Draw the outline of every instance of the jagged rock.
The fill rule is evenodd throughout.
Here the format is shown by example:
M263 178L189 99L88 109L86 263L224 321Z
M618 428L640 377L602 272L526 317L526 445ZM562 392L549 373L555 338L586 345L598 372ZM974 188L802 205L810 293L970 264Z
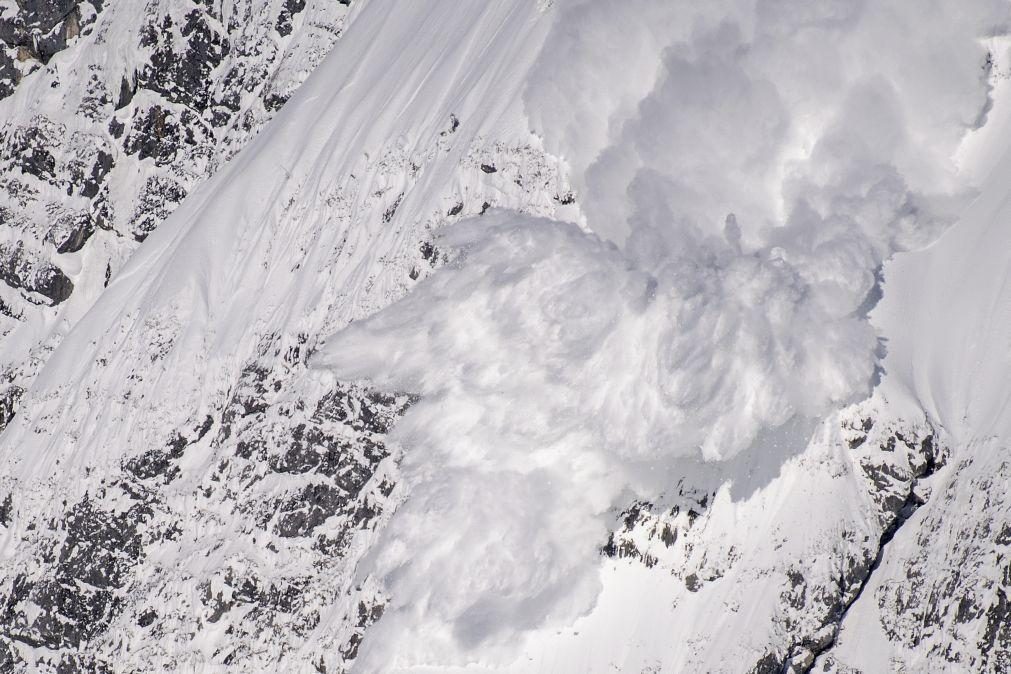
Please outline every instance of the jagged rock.
M13 384L9 384L0 394L0 431L2 431L10 422L14 415L24 391L20 386Z
M204 3L135 3L122 0L60 0L56 2L22 1L0 13L0 107L14 105L8 96L21 89L22 101L0 113L0 220L13 223L18 233L0 252L0 282L28 293L22 305L12 307L4 297L2 316L10 321L5 329L67 299L76 287L61 255L83 251L97 230L142 242L179 204L187 194L257 133L336 42L346 9L336 2L310 6L299 0L277 3L264 0L241 0L224 9ZM41 361L4 364L18 371L18 385L27 387ZM104 253L80 259L97 264L97 272L122 264ZM108 34L126 15L135 16L127 33ZM50 60L59 51L75 52L74 58ZM282 36L273 29L277 22L292 27ZM288 40L300 45L296 53L283 49ZM123 42L122 48L109 49L108 40ZM295 21L302 13L309 17L304 25ZM116 204L110 195L126 197Z
M11 287L38 294L47 299L53 304L58 304L68 298L73 290L73 283L59 267L30 253L19 240L16 244L0 243L0 279Z
M126 585L128 571L141 559L142 551L140 528L153 512L144 502L136 502L123 512L104 511L97 506L97 500L88 496L67 511L57 527L65 534L56 556L47 562L45 575L30 579L24 575L16 576L3 601L3 624L10 626L4 637L31 645L57 650L66 648L77 649L102 633L121 610L124 602L119 591Z
M37 61L45 64L57 53L65 49L95 17L102 7L102 0L91 0L85 3L78 0L21 0L15 5L16 9L13 13L6 14L0 11L0 44L8 49L16 51L20 62ZM30 71L30 67L19 67L0 50L0 99L11 95L22 77ZM82 12L82 5L86 6L89 10Z

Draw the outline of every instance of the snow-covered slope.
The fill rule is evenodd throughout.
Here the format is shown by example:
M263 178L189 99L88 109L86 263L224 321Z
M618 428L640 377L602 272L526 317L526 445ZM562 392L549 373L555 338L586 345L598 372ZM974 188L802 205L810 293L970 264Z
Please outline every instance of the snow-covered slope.
M978 198L955 226L927 250L900 256L887 269L885 299L876 316L889 340L883 396L909 400L926 411L954 449L949 466L939 475L933 496L898 535L866 592L875 600L862 602L845 623L838 651L839 661L862 671L880 671L904 662L910 670L1006 671L1011 665L1011 605L1007 602L1011 572L1007 553L1011 540L1011 505L1009 501L1011 410L1007 380L1011 365L1011 287L1007 281L1011 272L1011 159L1006 134L986 134L986 140L1003 148L1004 157L994 164Z
M304 363L322 336L386 304L443 259L430 240L430 230L452 216L473 214L498 205L549 215L565 209L567 191L554 161L528 132L500 122L544 33L535 7L498 3L462 10L454 3L429 6L370 3L352 18L347 43L317 71L251 146L184 202L167 224L149 237L48 362L4 436L4 492L14 496L5 512L5 644L11 659L88 668L96 660L126 668L182 668L216 662L251 668L334 666L356 649L356 637L376 610L370 593L359 600L350 575L391 489L382 432L404 400L335 385L329 377L308 372ZM55 557L37 554L43 548L61 550Z
M90 306L143 238L171 213L188 192L213 173L256 134L333 46L342 29L346 6L336 0L258 0L200 3L187 0L97 1L62 0L58 2L0 2L0 126L0 333L5 341L0 367L0 428L17 409L21 395L53 348Z
M16 671L438 671L570 672L1002 671L1009 656L1004 540L1003 289L989 279L1005 275L1003 167L974 198L973 174L955 158L966 132L985 123L999 42L1010 9L1002 2L941 2L928 14L915 2L483 2L367 0L350 8L341 41L256 138L193 190L125 262L46 361L0 440L0 665Z

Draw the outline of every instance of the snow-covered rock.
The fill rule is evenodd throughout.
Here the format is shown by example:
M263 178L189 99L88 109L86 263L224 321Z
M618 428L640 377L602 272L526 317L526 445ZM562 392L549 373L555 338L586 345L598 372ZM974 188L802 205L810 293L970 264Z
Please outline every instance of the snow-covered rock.
M0 426L5 425L47 355L87 309L140 242L179 205L183 198L253 138L329 51L342 32L347 7L337 0L255 0L235 2L138 2L65 0L60 2L0 2L0 194L0 332L4 339Z
M1005 317L1007 165L963 150L1009 109L991 98L1009 11L1002 1L940 2L932 15L913 2L479 2L183 2L113 3L71 3L52 16L30 3L0 5L7 60L0 60L5 225L0 246L7 394L0 417L0 669L19 671L611 672L1004 671L1009 651ZM996 167L975 201L977 175Z

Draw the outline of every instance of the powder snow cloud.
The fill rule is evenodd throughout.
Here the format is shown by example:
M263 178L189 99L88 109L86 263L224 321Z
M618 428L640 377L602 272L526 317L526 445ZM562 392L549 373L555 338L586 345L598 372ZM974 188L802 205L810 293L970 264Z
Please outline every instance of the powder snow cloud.
M651 497L650 467L687 456L718 462L748 448L762 432L798 417L817 418L868 393L876 366L877 339L865 316L880 264L895 251L922 246L949 224L972 193L950 160L965 132L984 121L988 103L987 53L978 38L1002 32L1008 7L1003 2L823 1L682 2L564 2L550 10L555 25L530 76L524 102L532 130L570 166L585 220L578 225L494 211L442 232L441 245L456 257L402 301L332 337L314 362L338 375L423 395L394 431L403 449L401 505L362 574L382 579L392 603L366 645L363 662L392 655L380 645L409 633L436 651L509 648L526 629L570 620L591 607L596 596L598 552L614 510L633 496Z

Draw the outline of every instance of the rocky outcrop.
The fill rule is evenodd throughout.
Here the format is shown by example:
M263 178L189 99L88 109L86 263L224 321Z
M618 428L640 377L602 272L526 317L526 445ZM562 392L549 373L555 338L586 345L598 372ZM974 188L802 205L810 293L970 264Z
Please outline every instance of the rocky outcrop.
M393 488L381 467L391 454L382 438L414 399L341 384L321 392L315 401L286 396L292 375L305 376L304 361L311 350L303 339L266 341L258 358L245 366L226 405L192 426L174 432L164 444L125 458L99 489L44 516L20 510L8 495L5 527L15 527L34 551L52 549L52 554L31 554L23 569L0 588L0 668L6 671L29 666L42 671L120 671L126 665L169 667L196 649L205 624L226 633L212 659L215 663L268 670L275 661L270 649L316 648L318 668L354 658L364 630L382 614L382 603L348 583L346 556L360 554L360 537L380 523ZM151 549L192 549L195 544L209 563L192 564L180 558L178 569L153 566L146 560ZM210 454L219 457L203 478L183 473L183 462ZM151 638L162 646L141 656L123 644ZM204 531L205 543L183 539L195 527ZM190 505L184 510L173 505L181 495ZM330 612L329 623L321 625L323 612ZM191 596L198 602L179 609Z
M28 301L47 301L51 304L57 304L67 299L73 290L73 283L58 266L32 254L21 241L14 243L0 243L0 280L12 287L26 291Z
M156 402L160 411L144 415L147 431L131 433L129 443L88 453L74 470L84 477L65 482L58 458L45 488L58 497L33 500L24 485L0 483L0 490L13 494L8 530L9 548L32 588L24 589L15 576L0 575L0 601L10 605L10 619L20 626L17 636L0 634L0 652L26 667L55 672L63 660L85 653L92 659L77 666L122 670L181 669L200 663L256 671L308 666L319 671L341 672L356 658L366 631L381 616L388 601L375 580L355 577L356 567L403 496L397 484L400 449L386 438L393 424L416 400L411 394L376 390L359 383L334 381L306 364L330 324L314 326L315 330L264 334L247 357L214 365L215 394L186 412L185 423L170 423L162 411L188 396L165 395L164 382L180 373L173 359L183 327L172 311L146 317L123 343L110 340L95 359L96 371L105 371L117 357L126 357L140 364L127 379L115 383L131 389L115 395L85 386L114 406ZM554 189L565 186L555 164L531 146L480 146L460 160L474 181L442 196L428 223L419 224L384 270L399 292L407 289L449 260L429 233L453 217L478 214L493 201L535 210L555 208ZM41 646L45 624L33 622L40 612L63 616L58 605L41 609L35 586L78 582L42 551L60 547L62 521L84 497L69 492L84 488L91 508L125 540L136 541L135 554L119 559L110 599L76 645ZM439 146L426 155L408 156L396 149L378 158L376 170L417 179L425 162L447 150ZM362 191L378 222L406 190ZM331 198L336 213L349 195L345 188ZM478 168L492 159L500 169L487 175ZM390 227L402 216L402 209L394 209ZM74 614L69 622L88 620L84 614Z
M601 551L607 556L626 560L668 574L690 594L702 592L707 586L743 569L742 573L779 579L773 621L775 637L767 651L746 668L751 674L807 673L833 661L830 654L851 607L863 597L888 551L889 543L917 509L929 499L933 476L946 462L951 452L940 446L931 427L875 419L858 405L842 417L836 441L840 458L839 475L852 472L862 486L863 496L871 505L863 528L875 535L860 534L860 528L840 517L833 539L820 540L807 556L794 558L786 554L765 563L730 552L724 557L719 550L725 545L713 531L712 519L728 518L729 503L714 498L719 486L705 480L695 485L682 481L662 505L637 501L618 516L618 524ZM824 555L831 572L826 574L818 555ZM809 534L817 539L825 534L816 530ZM798 502L800 509L812 506Z
M42 313L51 318L76 291L88 294L78 301L86 307L107 283L94 282L104 274L111 278L137 245L176 209L186 195L256 135L326 54L340 36L346 5L338 2L313 3L272 0L243 0L223 6L213 3L100 0L21 1L0 6L0 226L8 233L0 245L0 336L16 331L28 332L21 341L37 344L30 352L10 353L0 369L25 389L54 343L53 336L22 325ZM76 256L91 245L92 253Z
M853 636L848 635L846 622L838 644L824 658L826 670L844 672L857 668L863 657L857 626L871 624L891 647L890 656L900 660L914 655L931 671L1005 672L1011 662L1011 643L1008 618L1008 595L1011 590L1011 574L1007 551L1011 541L1011 513L1005 487L1011 468L1005 448L984 444L978 447L966 448L947 461L942 480L926 490L921 483L909 491L904 501L893 500L897 523L902 523L885 551L853 611ZM913 521L903 517L916 511ZM901 546L892 549L901 536Z
M0 9L0 99L11 95L22 78L49 62L54 55L65 49L88 26L93 23L103 4L103 0L91 0L84 2L77 0L20 0L13 12Z

